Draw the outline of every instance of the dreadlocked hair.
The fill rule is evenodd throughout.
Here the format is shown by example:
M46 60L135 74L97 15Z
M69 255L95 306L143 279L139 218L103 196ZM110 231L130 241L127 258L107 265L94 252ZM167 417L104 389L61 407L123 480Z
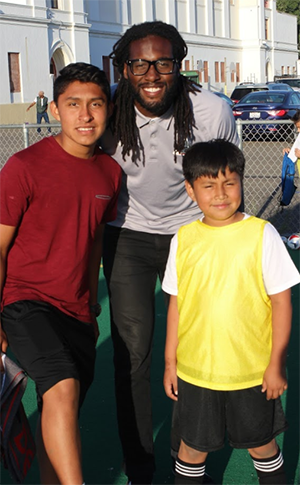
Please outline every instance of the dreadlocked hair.
M181 63L187 52L187 47L185 42L175 27L160 21L153 22L145 22L141 24L134 25L124 33L114 46L112 52L109 57L113 60L113 64L118 70L121 76L114 98L114 112L111 121L112 128L118 140L120 140L122 147L122 155L124 162L126 155L132 154L132 161L142 158L143 163L145 163L145 155L144 150L136 123L136 116L134 106L134 98L129 81L123 77L124 64L129 58L130 44L134 41L145 38L152 35L167 39L171 43L174 57L178 62L179 67L181 67ZM176 163L176 153L180 153L184 150L187 139L194 140L193 129L195 122L189 94L199 92L200 86L194 83L184 76L178 75L178 95L174 100L174 160Z

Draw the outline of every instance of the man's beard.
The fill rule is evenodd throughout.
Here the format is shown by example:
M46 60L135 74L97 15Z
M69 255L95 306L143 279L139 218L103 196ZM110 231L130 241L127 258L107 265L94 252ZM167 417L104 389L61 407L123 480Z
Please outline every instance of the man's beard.
M144 98L140 94L138 89L137 89L129 82L130 87L134 100L139 103L139 105L151 113L156 116L160 116L164 114L168 110L172 104L174 100L179 94L178 90L179 86L178 77L175 77L171 87L167 88L163 97L159 102L154 101L152 102L146 102Z

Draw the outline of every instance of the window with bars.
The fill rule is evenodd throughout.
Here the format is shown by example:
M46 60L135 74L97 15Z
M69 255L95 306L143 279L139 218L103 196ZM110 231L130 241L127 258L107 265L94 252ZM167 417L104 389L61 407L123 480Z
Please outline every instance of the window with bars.
M19 58L20 54L18 53L8 53L9 76L10 86L10 92L13 93L17 93L21 92L20 71L20 62Z
M219 76L219 62L215 62L215 82L219 82L220 81Z

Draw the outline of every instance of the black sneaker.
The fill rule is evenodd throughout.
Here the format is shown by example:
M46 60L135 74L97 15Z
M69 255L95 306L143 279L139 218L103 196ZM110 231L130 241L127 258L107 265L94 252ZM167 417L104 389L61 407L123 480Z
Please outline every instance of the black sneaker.
M205 472L203 484L213 484L215 483L211 477L211 476L206 473Z

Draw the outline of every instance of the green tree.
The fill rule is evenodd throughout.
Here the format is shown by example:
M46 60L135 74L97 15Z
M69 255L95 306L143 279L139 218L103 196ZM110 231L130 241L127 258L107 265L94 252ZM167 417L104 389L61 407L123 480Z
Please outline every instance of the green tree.
M283 12L295 15L297 16L298 32L298 45L300 45L300 0L277 0L276 7L279 12Z

